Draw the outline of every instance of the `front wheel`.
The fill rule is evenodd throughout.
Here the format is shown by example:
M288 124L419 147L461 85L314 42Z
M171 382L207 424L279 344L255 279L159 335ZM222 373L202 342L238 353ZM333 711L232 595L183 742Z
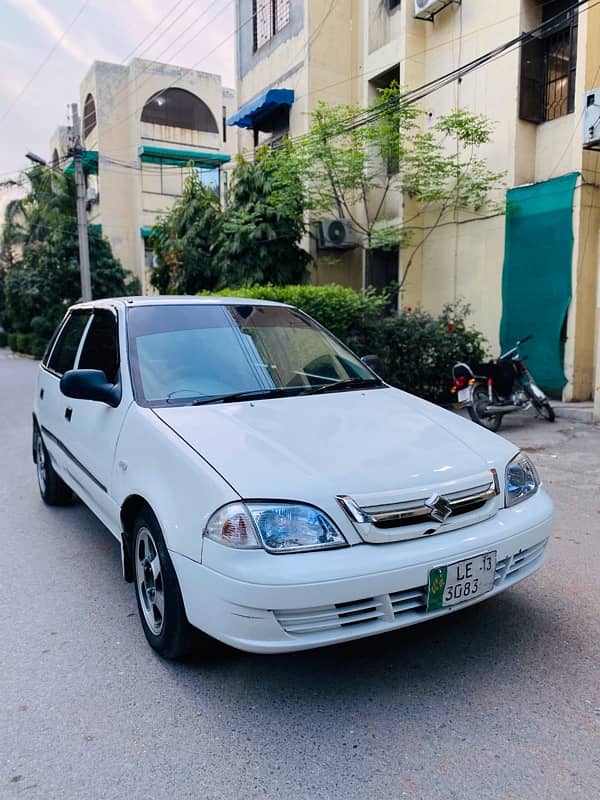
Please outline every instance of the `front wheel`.
M538 413L548 421L553 423L556 419L554 410L547 399L546 399L542 401L534 401L534 405Z
M171 659L181 658L190 652L193 639L193 629L187 619L177 577L165 544L159 524L154 515L149 509L145 509L136 516L133 533L133 562L137 604L144 633L150 646L162 656Z
M478 424L493 432L498 431L501 425L503 415L499 413L491 414L485 410L490 403L487 387L482 384L474 386L472 397L472 405L468 406L468 410L472 420ZM492 404L498 404L499 400L495 392L492 391Z

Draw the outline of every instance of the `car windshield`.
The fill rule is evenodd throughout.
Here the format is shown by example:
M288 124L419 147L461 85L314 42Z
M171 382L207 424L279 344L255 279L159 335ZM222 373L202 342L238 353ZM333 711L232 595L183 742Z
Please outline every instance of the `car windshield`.
M129 349L136 400L144 405L159 406L277 397L337 389L350 389L381 384L361 361L309 318L297 310L287 307L255 305L220 305L181 303L130 307L127 317Z

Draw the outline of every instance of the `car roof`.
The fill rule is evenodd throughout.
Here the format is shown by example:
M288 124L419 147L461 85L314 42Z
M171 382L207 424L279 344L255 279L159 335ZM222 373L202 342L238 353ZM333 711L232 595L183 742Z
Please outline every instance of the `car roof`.
M177 295L148 295L144 296L138 296L107 298L78 303L71 306L70 309L113 308L117 305L124 307L164 305L241 305L289 307L289 304L259 299L236 297Z

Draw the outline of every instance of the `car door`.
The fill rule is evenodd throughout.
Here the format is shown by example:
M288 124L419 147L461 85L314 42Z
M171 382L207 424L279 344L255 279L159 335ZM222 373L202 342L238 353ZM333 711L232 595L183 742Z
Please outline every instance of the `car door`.
M45 444L53 463L59 474L65 475L68 459L65 447L65 402L59 384L63 374L74 367L80 348L83 336L91 317L91 310L76 309L70 312L63 322L53 343L49 348L39 369L34 406L35 415Z
M131 401L129 382L122 380L119 347L119 330L117 310L110 308L96 308L85 333L76 364L76 369L96 369L104 372L109 383L121 385L121 399L118 407L112 407L102 402L63 397L65 424L65 443L70 455L67 468L71 478L76 484L76 491L113 533L118 534L120 529L119 510L110 492L116 446L126 413Z

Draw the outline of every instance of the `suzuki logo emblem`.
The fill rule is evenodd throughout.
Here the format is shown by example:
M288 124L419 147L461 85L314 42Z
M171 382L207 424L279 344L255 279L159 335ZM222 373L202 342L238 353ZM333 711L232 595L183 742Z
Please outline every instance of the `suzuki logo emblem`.
M430 518L441 523L445 522L452 513L452 508L449 502L446 498L436 494L433 494L429 499L425 501L425 506L430 509Z

